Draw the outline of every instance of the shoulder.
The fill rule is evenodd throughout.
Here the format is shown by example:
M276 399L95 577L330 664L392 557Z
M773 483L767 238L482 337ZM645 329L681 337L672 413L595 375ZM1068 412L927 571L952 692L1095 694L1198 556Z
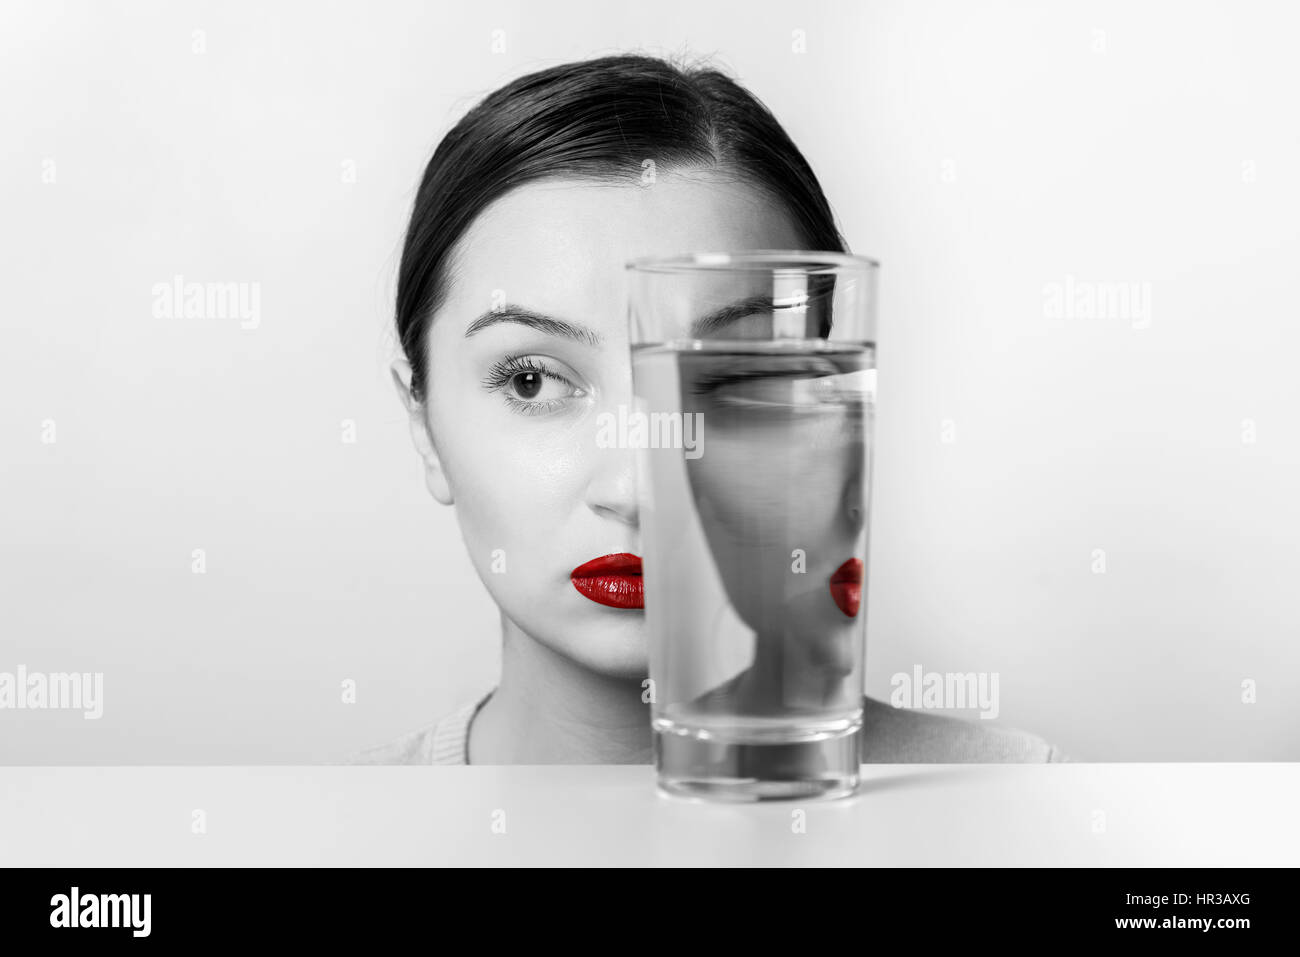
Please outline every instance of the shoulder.
M988 725L981 719L965 719L901 708L867 697L864 701L864 721L861 756L863 763L1052 763L1069 760L1058 749L1037 735L1022 730Z
M432 742L438 723L433 722L384 743L367 747L351 754L346 759L344 763L354 765L431 764Z
M438 720L415 729L387 742L360 750L348 756L344 763L351 765L397 765L466 764L469 725L478 709L486 701L485 697L461 707Z

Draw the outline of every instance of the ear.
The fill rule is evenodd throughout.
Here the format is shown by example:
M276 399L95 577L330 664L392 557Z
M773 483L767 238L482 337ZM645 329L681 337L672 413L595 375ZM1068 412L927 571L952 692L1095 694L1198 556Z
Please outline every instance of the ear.
M425 405L413 395L411 389L412 371L409 363L404 359L397 359L392 363L391 372L399 397L408 415L410 433L414 445L424 464L426 486L435 499L442 504L451 505L455 501L434 443Z

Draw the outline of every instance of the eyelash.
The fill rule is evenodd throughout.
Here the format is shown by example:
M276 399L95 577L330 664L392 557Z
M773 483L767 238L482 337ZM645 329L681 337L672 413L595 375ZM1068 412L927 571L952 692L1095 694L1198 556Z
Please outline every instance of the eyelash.
M522 357L511 355L495 363L483 380L484 387L493 392L503 390L515 376L528 373L537 374L566 385L581 393L569 380L529 357ZM502 394L509 407L522 414L531 415L541 414L552 410L565 400L561 399L538 401L529 401Z

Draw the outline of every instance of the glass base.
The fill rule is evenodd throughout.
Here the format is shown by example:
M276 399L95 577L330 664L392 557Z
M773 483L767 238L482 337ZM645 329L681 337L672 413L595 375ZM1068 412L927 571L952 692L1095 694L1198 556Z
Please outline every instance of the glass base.
M730 740L685 729L668 727L666 722L656 722L654 748L659 788L670 794L719 801L743 802L804 799L831 799L851 796L859 785L861 725L811 740L784 742Z

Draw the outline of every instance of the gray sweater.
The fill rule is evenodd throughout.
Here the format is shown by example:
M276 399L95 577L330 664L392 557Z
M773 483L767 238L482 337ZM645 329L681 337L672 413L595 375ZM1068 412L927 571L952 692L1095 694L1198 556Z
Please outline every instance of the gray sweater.
M863 763L1017 763L1065 762L1069 760L1059 749L1031 733L1010 728L990 726L977 719L970 720L898 708L866 696L865 700L861 758ZM347 764L423 764L468 765L468 730L473 717L490 696L491 692L436 721L385 744L368 748L349 757Z

